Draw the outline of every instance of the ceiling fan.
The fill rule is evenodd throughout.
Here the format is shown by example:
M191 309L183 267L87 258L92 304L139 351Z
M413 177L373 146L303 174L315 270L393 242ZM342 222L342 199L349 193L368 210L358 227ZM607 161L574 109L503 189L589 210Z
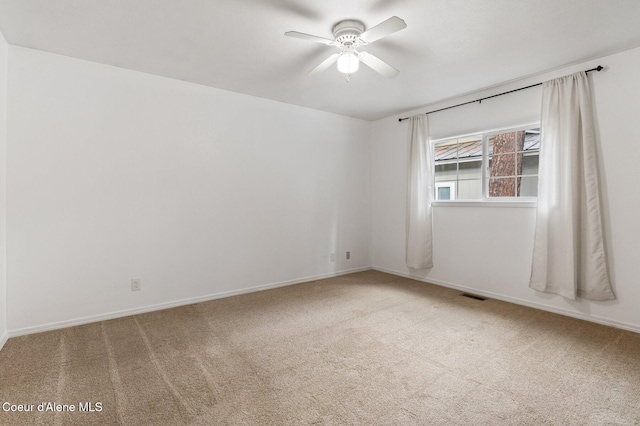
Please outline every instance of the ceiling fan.
M360 61L385 77L392 78L399 74L398 70L370 53L358 51L357 48L371 43L405 28L407 24L396 15L365 31L364 23L356 20L345 20L337 23L333 28L333 40L294 31L285 32L286 36L312 41L336 47L341 51L330 56L310 71L307 75L315 75L327 69L336 62L338 70L343 73L347 74L347 82L350 75L357 71Z

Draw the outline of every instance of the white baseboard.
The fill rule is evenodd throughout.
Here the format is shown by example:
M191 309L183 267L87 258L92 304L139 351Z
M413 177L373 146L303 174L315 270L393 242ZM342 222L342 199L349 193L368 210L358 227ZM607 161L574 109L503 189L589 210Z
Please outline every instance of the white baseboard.
M59 329L129 316L144 313L188 305L228 297L287 286L312 281L340 276L363 271L371 270L371 267L359 268L323 274L296 279L262 285L236 290L168 302L119 311L51 323L41 325L10 330L5 335L3 343L10 337L14 337Z
M1 351L4 345L7 341L9 337L9 333L5 332L0 339L0 349Z
M640 333L640 326L593 315L589 315L577 312L516 298L482 290L435 279L428 279L402 272L375 266L371 269L424 282L462 291L489 298L525 306L562 315L613 327L633 332Z

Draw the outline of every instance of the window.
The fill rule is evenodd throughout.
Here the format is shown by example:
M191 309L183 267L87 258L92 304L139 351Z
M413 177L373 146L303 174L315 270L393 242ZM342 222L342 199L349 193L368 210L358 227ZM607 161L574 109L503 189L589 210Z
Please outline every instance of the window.
M540 139L539 127L527 127L436 141L434 144L435 176L435 200L475 200L496 198L537 197L538 166Z
M435 185L436 191L436 195L435 200L455 200L456 192L456 182L452 181L448 181L446 182L436 182Z

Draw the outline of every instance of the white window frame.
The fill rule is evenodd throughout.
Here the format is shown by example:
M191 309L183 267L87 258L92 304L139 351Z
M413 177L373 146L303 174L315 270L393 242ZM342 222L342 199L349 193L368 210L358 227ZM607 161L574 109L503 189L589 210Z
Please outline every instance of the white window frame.
M442 184L457 183L452 181L435 182L435 168L431 171L434 182L435 190L433 206L490 206L513 207L531 207L535 208L537 205L537 197L488 197L489 181L488 177L489 171L489 139L498 134L528 130L539 129L541 124L537 122L511 127L482 131L435 139L430 139L430 149L434 152L435 146L439 143L455 139L459 139L477 136L481 136L483 140L482 161L482 198L470 200L457 200L457 191L453 200L437 200L437 188ZM524 177L535 175L522 175Z

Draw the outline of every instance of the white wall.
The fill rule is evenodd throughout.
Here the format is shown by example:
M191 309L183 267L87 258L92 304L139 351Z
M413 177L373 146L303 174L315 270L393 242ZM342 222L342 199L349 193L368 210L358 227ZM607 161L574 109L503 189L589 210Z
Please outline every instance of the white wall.
M279 285L370 267L370 123L364 121L66 57L10 46L7 156L8 296L8 326L12 336L106 317L252 289L260 286ZM130 292L130 278L142 277L142 292ZM330 262L329 252L338 252L337 262ZM351 260L345 260L345 251L351 251Z
M405 216L407 165L407 122L398 123L398 115L372 123L372 254L374 268L511 301L640 331L640 321L638 273L640 192L636 190L640 177L640 140L637 123L640 112L640 48L629 51L552 72L411 112L407 116L525 86L602 64L607 69L591 75L599 135L600 163L605 206L604 211L610 273L618 299L612 302L568 301L558 296L537 293L528 288L535 219L535 207L466 206L462 207L434 206L434 269L427 271L411 271L405 265ZM433 139L539 121L541 87L531 89L429 115Z
M2 34L0 32L0 350L8 338L7 327L7 311L6 268L6 131L7 123L6 119L7 95L7 75L8 53L8 46Z

